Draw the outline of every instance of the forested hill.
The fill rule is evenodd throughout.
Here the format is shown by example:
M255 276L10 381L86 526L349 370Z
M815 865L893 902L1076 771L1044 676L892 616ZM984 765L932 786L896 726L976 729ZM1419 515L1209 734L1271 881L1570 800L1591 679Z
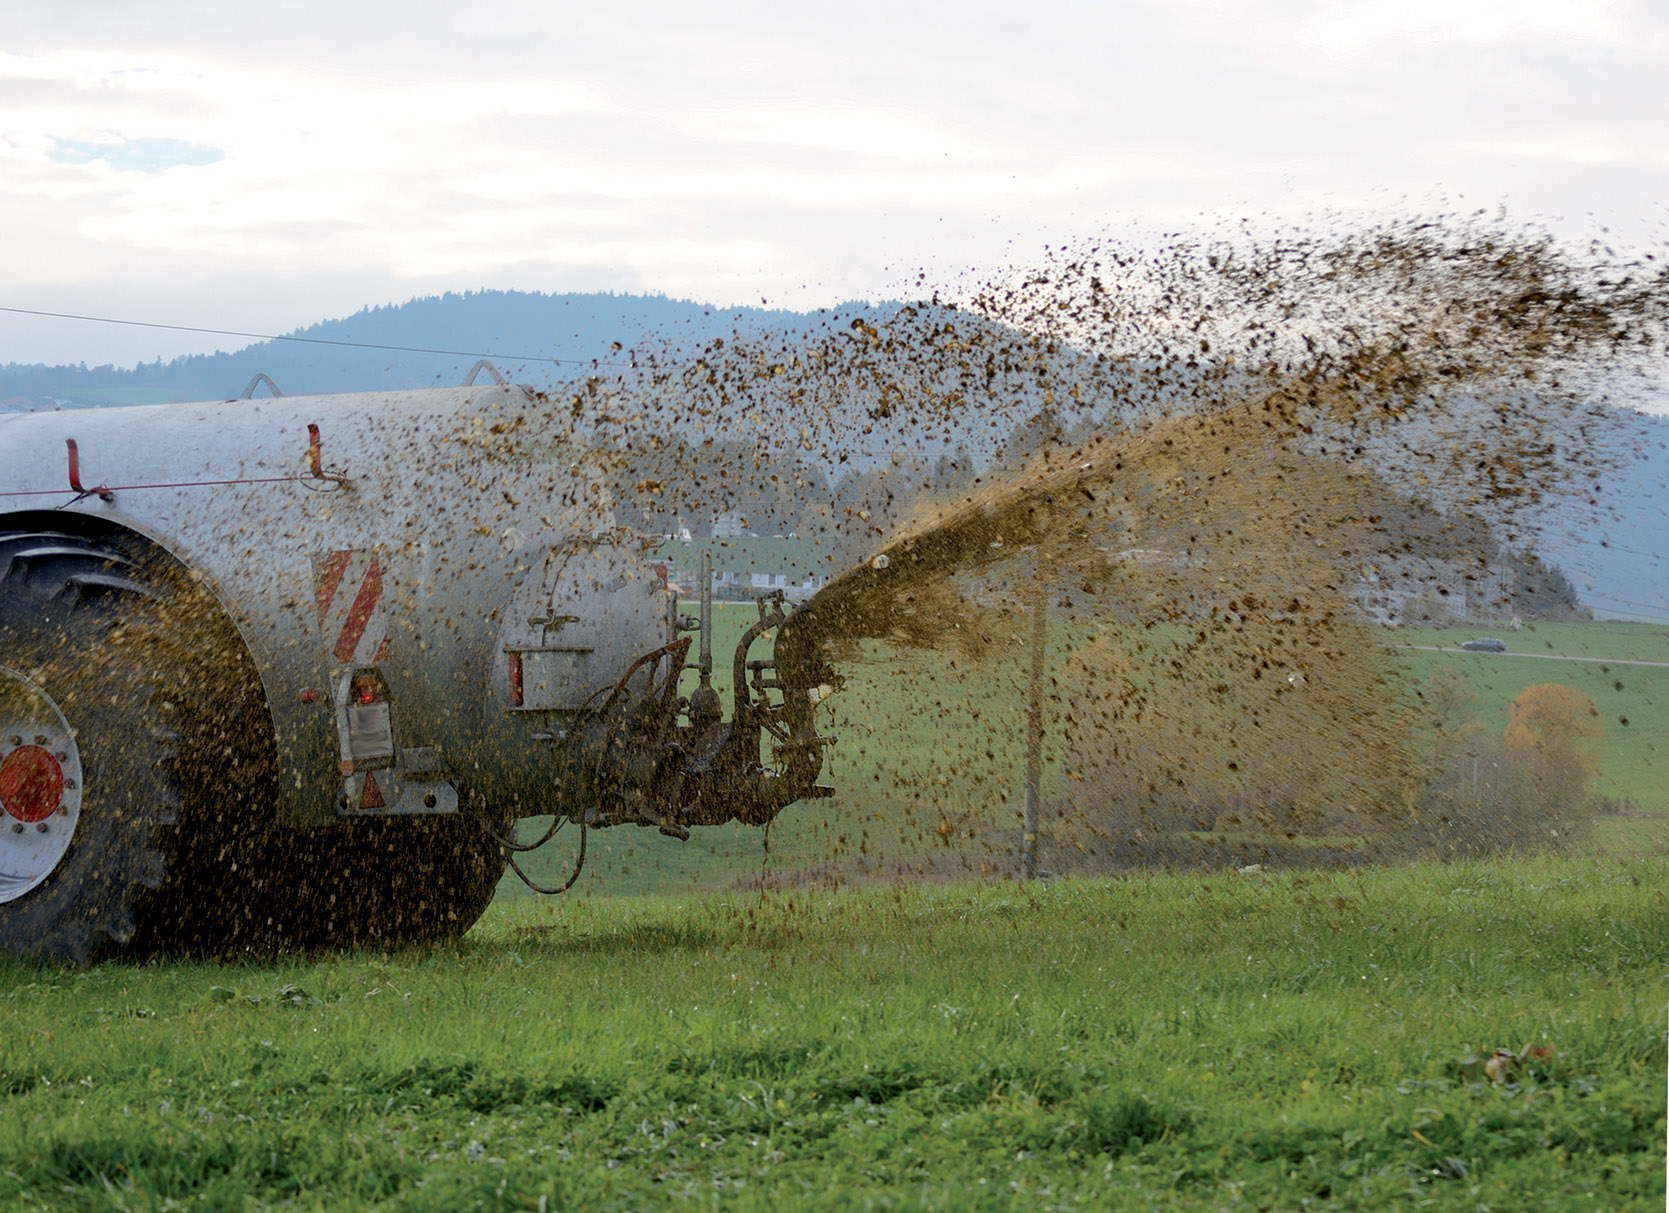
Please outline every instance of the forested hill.
M0 367L0 410L227 399L239 395L257 374L266 373L286 395L458 385L480 355L488 355L509 380L548 389L616 364L659 358L675 366L712 340L801 333L810 345L818 334L893 315L900 305L852 303L813 313L751 307L721 308L659 296L483 291L439 295L371 308L297 330L290 336L406 349L378 349L270 340L229 352L148 363L132 368L6 364ZM1586 602L1599 613L1669 623L1669 559L1663 538L1669 531L1669 419L1621 411L1609 431L1588 436L1608 472L1584 493L1552 496L1537 519L1536 550L1566 572ZM1027 392L1017 391L1007 408L963 418L964 430L943 444L903 429L904 419L876 423L869 439L876 450L905 449L928 463L965 441L982 463L999 444L1022 435L1014 426L1033 405ZM874 460L856 459L845 470L870 467ZM841 467L822 468L831 479L839 478Z
M856 302L818 313L748 307L724 308L658 296L485 290L428 297L364 309L343 319L327 320L285 335L320 342L347 342L407 348L387 350L286 341L261 341L235 351L160 360L130 368L9 364L0 367L0 406L128 404L229 398L238 395L256 374L265 373L288 395L456 385L480 355L487 355L509 380L545 387L586 374L591 362L606 363L689 351L713 339L771 331L807 331L880 308ZM413 349L459 351L454 354L417 353Z

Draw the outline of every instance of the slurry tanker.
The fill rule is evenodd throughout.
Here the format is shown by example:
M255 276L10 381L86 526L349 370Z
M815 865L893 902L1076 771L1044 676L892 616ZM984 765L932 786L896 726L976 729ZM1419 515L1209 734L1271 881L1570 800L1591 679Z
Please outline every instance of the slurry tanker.
M74 962L121 948L254 949L410 939L464 930L483 912L507 863L541 839L517 839L516 821L549 814L551 827L593 828L636 823L684 839L691 828L734 821L762 825L792 801L826 794L814 705L835 683L799 614L770 597L732 655L729 710L714 687L709 576L699 618L682 617L651 540L613 525L605 452L582 440L568 404L498 381L458 388L0 415L0 947Z

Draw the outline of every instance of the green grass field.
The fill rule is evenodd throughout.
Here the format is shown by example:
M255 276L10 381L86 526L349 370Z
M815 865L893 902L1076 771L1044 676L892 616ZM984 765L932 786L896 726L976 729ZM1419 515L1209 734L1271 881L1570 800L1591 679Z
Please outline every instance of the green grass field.
M1589 623L1532 623L1519 630L1491 630L1485 625L1463 629L1402 629L1390 633L1394 643L1453 649L1471 638L1488 635L1502 639L1508 647L1505 653L1429 652L1412 649L1399 650L1411 676L1423 681L1440 669L1463 671L1476 697L1474 705L1481 719L1497 734L1507 724L1509 702L1531 684L1557 681L1592 697L1605 725L1607 751L1595 794L1631 800L1646 810L1669 812L1669 731L1662 722L1669 711L1669 627L1615 622ZM1655 666L1616 664L1629 660L1663 663Z
M166 387L142 387L112 387L88 389L87 395L102 403L114 405L152 405L170 403L182 398L180 392L175 389Z
M1663 1209L1665 1164L1665 1002L1669 995L1669 860L1590 858L1333 873L939 886L806 894L500 902L463 942L441 948L223 964L177 961L65 971L0 959L0 1207L62 1209L1218 1208ZM1524 1056L1493 1083L1481 1065L1498 1047Z
M577 892L592 895L620 895L724 888L774 873L850 869L860 858L909 876L930 864L942 872L946 848L935 831L943 823L973 826L983 839L1011 828L1018 838L1024 755L1025 649L998 646L971 680L948 654L870 646L861 660L842 665L849 685L824 708L824 729L840 739L829 752L825 780L838 788L835 799L789 806L772 827L769 838L750 826L699 830L683 844L650 830L620 828L596 834ZM1529 624L1521 630L1390 628L1374 635L1388 644L1452 649L1478 635L1499 635L1510 645L1503 654L1393 649L1393 661L1419 686L1440 671L1463 671L1474 694L1474 710L1494 733L1504 728L1511 700L1535 682L1562 681L1592 696L1606 721L1607 753L1595 793L1632 802L1632 816L1598 818L1592 845L1605 854L1669 853L1669 782L1662 779L1669 741L1663 722L1669 702L1669 668L1524 657L1529 654L1669 662L1669 630L1645 625L1605 623ZM715 683L728 702L731 647L757 613L751 605L716 606ZM529 868L546 880L565 880L575 846L571 836L531 858ZM952 860L948 875L977 879L1001 860L983 840ZM518 897L524 890L512 875L500 895ZM1056 657L1073 639L1058 635Z

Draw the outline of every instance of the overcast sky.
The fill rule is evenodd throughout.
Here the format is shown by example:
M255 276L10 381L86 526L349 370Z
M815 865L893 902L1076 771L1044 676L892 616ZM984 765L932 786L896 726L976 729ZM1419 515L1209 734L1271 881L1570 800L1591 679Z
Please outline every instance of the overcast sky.
M901 297L924 268L931 283L988 273L1055 243L1098 233L1186 229L1244 216L1289 220L1320 212L1496 209L1580 237L1607 225L1627 241L1663 245L1669 196L1669 5L1662 0L1415 0L943 4L356 3L227 4L9 0L0 60L0 305L269 332L449 288L653 291L714 302L813 307L850 297ZM242 344L218 338L0 315L0 362L125 362Z

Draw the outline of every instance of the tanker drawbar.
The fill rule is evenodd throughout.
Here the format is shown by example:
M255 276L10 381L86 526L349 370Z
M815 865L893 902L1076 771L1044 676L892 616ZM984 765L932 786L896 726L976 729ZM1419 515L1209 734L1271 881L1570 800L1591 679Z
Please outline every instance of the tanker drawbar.
M567 824L579 829L578 864L590 829L637 824L681 840L703 825L768 823L789 803L826 794L815 706L837 685L804 614L769 594L731 654L728 706L714 686L711 575L705 567L700 615L683 617L648 538L615 526L602 453L575 432L572 412L527 389L501 383L452 389L0 415L0 948L77 963L118 950L186 949L216 952L415 939L465 930L487 906L506 867ZM540 838L517 837L517 820L547 816Z

